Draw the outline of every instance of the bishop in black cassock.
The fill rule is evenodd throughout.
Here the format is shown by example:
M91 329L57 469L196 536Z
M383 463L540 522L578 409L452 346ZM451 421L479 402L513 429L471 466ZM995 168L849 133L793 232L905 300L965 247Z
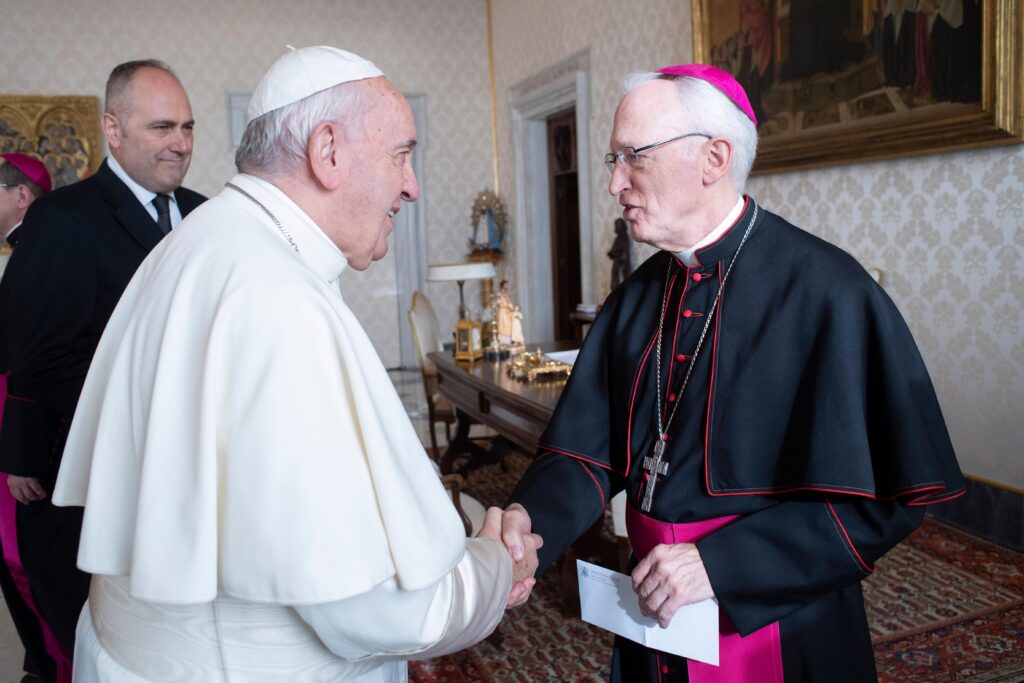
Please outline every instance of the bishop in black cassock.
M754 153L743 156L755 118L739 85L727 74L711 67L689 65L663 70L658 80L633 86L620 104L612 137L612 193L618 195L636 238L662 248L608 296L587 337L533 464L512 494L544 541L540 566L549 564L601 515L607 500L625 488L628 497L627 522L636 565L633 576L643 610L666 625L680 605L715 596L721 609L720 666L713 667L617 639L611 668L614 681L871 681L876 676L860 585L882 555L920 524L926 505L961 495L964 485L930 379L908 328L890 298L849 254L772 214L740 191ZM506 513L506 531L526 519L515 504ZM681 199L664 194L676 172L675 193L690 193ZM687 222L703 214L715 222Z

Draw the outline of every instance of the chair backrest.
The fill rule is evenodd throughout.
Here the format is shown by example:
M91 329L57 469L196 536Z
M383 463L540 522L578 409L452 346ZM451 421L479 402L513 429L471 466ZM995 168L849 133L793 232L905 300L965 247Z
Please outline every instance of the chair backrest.
M412 304L408 312L408 316L418 360L422 371L426 375L436 375L436 367L427 357L427 353L434 351L443 351L443 339L441 335L437 316L428 297L419 291L415 291L412 296Z

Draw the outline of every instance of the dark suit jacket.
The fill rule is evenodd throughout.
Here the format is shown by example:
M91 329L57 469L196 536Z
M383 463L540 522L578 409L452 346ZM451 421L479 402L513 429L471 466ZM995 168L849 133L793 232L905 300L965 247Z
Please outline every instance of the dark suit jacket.
M96 175L42 196L31 205L19 230L19 243L10 260L0 287L0 357L9 371L3 428L0 432L0 471L39 478L48 492L52 490L71 419L92 358L107 321L137 267L163 236L154 219L104 161ZM174 194L183 217L206 199L202 195L181 187Z

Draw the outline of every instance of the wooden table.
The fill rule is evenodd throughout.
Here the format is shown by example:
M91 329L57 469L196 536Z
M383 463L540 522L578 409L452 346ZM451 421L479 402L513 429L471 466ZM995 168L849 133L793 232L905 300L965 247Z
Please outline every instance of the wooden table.
M486 449L469 440L469 428L473 421L485 424L532 456L536 451L540 435L547 426L564 386L564 380L527 382L510 378L505 371L506 361L457 362L448 352L433 352L428 355L437 367L439 392L455 406L458 417L457 433L441 458L440 466L443 473L452 472L456 458L469 454L468 462L457 470L462 475L475 466L492 462L503 462L506 452L499 446ZM575 558L580 557L621 571L625 569L628 546L623 538L622 544L610 543L602 534L603 516L574 543L572 548L563 557L559 569L563 595L562 609L565 615L579 615L579 605ZM548 352L573 348L572 343L556 342L539 345L543 351Z
M456 458L468 454L472 464L500 460L501 455L483 449L469 439L469 428L474 421L488 426L509 441L530 454L536 451L539 437L550 419L564 386L564 380L547 380L527 382L510 378L506 372L506 361L456 361L449 352L433 352L428 355L437 367L439 392L453 404L459 417L456 433L440 461L442 472L451 473ZM571 344L556 342L538 345L545 351L555 351L570 348ZM460 469L460 473L465 473L465 467Z

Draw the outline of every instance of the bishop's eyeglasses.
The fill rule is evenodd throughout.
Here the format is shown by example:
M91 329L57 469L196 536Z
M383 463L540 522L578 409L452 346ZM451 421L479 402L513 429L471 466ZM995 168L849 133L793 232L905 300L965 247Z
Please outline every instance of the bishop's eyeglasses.
M711 139L711 135L699 132L693 132L680 135L658 142L644 146L640 148L624 147L613 153L606 154L604 158L605 164L609 172L614 172L616 161L625 168L636 169L643 168L647 158L641 153L684 138L698 136Z

